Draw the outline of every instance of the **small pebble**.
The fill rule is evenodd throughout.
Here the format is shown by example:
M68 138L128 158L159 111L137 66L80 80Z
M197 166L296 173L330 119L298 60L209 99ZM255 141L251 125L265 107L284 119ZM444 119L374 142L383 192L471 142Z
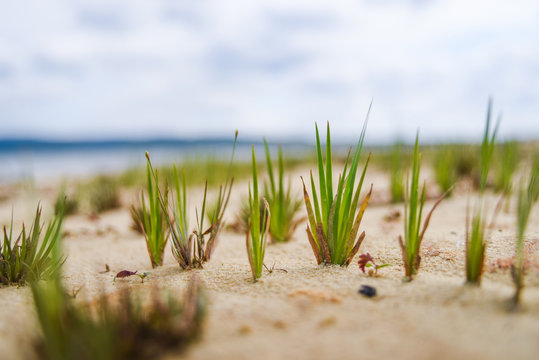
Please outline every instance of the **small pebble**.
M371 286L367 285L361 285L360 290L359 288L359 293L362 294L362 295L370 298L376 296L377 293L375 288Z

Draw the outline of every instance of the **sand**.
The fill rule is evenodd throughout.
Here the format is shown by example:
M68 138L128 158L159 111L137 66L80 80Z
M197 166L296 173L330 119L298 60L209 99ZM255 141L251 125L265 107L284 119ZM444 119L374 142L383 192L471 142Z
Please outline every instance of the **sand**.
M208 359L325 359L329 358L350 359L538 359L539 352L539 206L533 211L527 234L527 248L532 259L522 300L523 306L519 312L509 312L506 305L514 290L507 264L514 252L515 226L514 203L508 213L502 212L491 234L484 279L481 288L464 286L464 223L469 194L465 189L459 188L455 196L443 202L434 214L425 238L420 273L411 283L403 283L402 260L396 237L402 233L402 218L388 222L384 217L402 209L402 205L387 204L387 180L383 174L373 172L366 181L375 183L373 201L365 214L362 226L367 235L359 253L369 252L379 263L390 263L394 265L380 270L378 278L361 273L356 260L347 268L317 265L305 233L305 225L300 225L290 243L271 244L267 247L265 264L280 269L264 273L260 281L253 283L246 255L244 235L224 231L211 261L201 270L186 272L181 270L167 248L164 266L152 271L142 235L130 229L131 220L127 206L135 194L124 193L124 207L104 213L96 220L84 215L70 216L65 223L67 260L63 277L68 290L82 287L76 301L92 299L101 291L114 292L121 286L149 289L155 285L176 291L184 289L189 277L196 272L204 281L209 304L209 310L202 339L182 354L172 353L165 358ZM5 287L0 289L0 359L27 358L32 338L38 331L29 288ZM14 203L16 225L30 215L38 197L42 199L48 214L55 195L55 186L41 186L29 196L27 191L2 191L11 195L0 203L0 221L7 224ZM115 272L125 270L151 271L150 280L142 285L137 277L112 283ZM247 188L247 183L237 183L234 189L227 219L231 221ZM357 293L362 283L376 287L378 296L369 299ZM294 175L295 179L308 173L306 169ZM493 207L498 198L492 195L489 199ZM103 274L106 263L112 270ZM299 189L300 181L293 183Z

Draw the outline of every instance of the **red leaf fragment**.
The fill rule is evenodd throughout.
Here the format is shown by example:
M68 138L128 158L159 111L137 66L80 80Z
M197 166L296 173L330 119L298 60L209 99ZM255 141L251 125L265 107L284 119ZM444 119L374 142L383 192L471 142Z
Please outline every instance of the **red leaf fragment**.
M360 269L364 274L366 265L370 262L374 265L375 265L373 257L368 253L364 254L359 255L359 256L358 264Z
M118 272L114 278L114 281L117 278L123 278L132 276L137 274L138 270L133 272L128 270L123 270L119 272Z

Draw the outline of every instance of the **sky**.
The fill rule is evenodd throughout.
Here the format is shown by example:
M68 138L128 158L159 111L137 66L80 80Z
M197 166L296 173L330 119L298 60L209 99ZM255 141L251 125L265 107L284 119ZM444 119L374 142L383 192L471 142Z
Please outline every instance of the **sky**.
M120 0L46 0L3 0L0 4L0 137L31 137L66 140L115 138L138 139L153 137L231 137L237 128L244 137L267 137L271 139L313 139L314 123L330 122L333 135L340 139L357 138L370 102L373 106L367 132L367 142L388 142L398 137L410 140L420 128L421 137L429 141L479 140L483 129L488 96L493 96L495 112L504 112L500 131L503 137L539 138L539 2L535 0L498 1L494 0L369 0L343 1L235 0L228 1L206 0Z

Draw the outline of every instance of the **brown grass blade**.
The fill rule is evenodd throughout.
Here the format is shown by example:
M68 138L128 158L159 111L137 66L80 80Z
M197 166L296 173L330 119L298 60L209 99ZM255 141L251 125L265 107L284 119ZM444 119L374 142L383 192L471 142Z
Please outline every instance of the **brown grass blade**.
M359 250L361 244L365 237L366 235L364 230L360 235L356 243L352 249L345 262L344 265L347 266L349 265L353 258L357 253Z
M301 176L302 184L303 184L304 200L307 211L310 228L312 230L316 230L317 228L316 221L313 210L309 195L308 194L303 178ZM312 231L311 236L313 239L316 245L319 252L322 250L319 242L317 238L316 231Z
M311 231L307 225L306 230L309 242L311 245L312 249L317 261L317 262L319 266L322 262L322 257L317 246L313 237Z
M246 244L248 255L249 262L251 269L253 277L253 279L256 279L256 275L254 265L252 261L252 250L251 248L249 239L250 237L251 221L249 220L247 228L246 237Z
M440 196L431 209L427 215L425 219L421 233L419 237L419 242L418 247L420 253L420 248L423 237L429 224L430 219L432 214L436 208L447 195L451 189L450 189Z
M357 216L354 223L350 236L349 241L352 245L354 243L356 235L357 235L362 218L369 202L372 194L373 185L371 184L370 190L369 191L365 197L363 201Z
M404 265L405 271L405 275L410 277L408 263L407 259L406 252L402 236L400 235L399 234L398 241L399 245L401 249L402 257Z
M322 253L324 260L325 264L331 264L331 258L326 238L324 234L322 222L316 225L316 233L319 240L320 245L322 249Z

